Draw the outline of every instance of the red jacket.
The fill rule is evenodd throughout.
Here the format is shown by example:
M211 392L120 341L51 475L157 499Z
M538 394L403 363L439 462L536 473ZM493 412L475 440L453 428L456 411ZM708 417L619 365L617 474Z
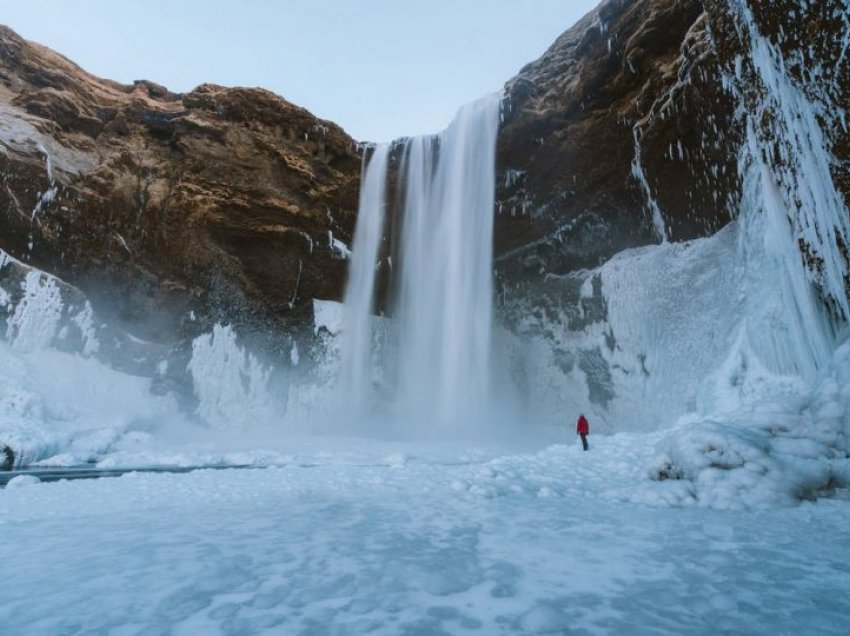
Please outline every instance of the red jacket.
M585 435L589 434L589 424L586 418L582 415L578 418L577 425L577 429L576 427L577 434L581 435Z

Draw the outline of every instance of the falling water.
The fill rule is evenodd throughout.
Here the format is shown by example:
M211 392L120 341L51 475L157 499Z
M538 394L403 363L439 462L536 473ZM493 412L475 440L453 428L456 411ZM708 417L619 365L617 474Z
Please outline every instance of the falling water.
M394 403L398 417L433 422L450 423L479 416L489 400L492 315L492 244L495 185L495 145L499 121L500 95L492 95L462 108L450 126L438 135L413 138L398 143L401 157L398 190L403 193L398 212L400 239L392 327L397 335L397 345L382 362L386 368L395 369ZM370 313L374 300L376 262L381 231L388 166L385 147L367 164L346 301L347 350L342 379L355 401L361 404L368 399L372 374L372 329Z
M479 415L489 398L492 309L492 243L495 184L495 144L499 119L499 95L494 95L464 107L446 131L437 136L411 139L405 150L402 173L406 189L402 216L401 267L398 304L399 404L410 411L442 422Z
M373 322L372 315L375 299L375 271L384 225L386 189L390 146L378 145L374 150L368 164L365 155L360 195L358 220L353 242L353 253L346 292L343 331L341 382L346 396L359 408L365 403L372 380L372 338Z

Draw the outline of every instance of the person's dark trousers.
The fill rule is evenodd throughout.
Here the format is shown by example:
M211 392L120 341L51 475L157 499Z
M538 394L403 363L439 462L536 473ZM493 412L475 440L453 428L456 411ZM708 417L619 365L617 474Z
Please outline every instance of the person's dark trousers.
M587 438L585 434L580 434L581 439L584 451L587 451L589 447L588 445Z

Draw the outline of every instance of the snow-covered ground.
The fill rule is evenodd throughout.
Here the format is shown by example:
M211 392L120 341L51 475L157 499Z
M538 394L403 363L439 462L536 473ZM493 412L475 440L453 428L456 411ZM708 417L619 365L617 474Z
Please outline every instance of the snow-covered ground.
M0 634L429 634L572 633L675 634L687 633L844 634L850 630L850 501L841 497L790 507L736 513L696 508L654 507L631 502L658 436L620 434L612 437L591 436L591 451L584 454L572 440L520 455L493 448L479 450L370 444L371 451L293 453L290 465L261 469L206 470L188 474L129 474L119 478L38 484L16 482L0 492L0 558L5 576L0 593Z

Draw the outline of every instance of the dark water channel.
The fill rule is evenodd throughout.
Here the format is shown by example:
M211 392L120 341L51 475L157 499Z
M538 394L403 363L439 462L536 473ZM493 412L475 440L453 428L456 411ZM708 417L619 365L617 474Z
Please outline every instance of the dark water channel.
M37 467L0 471L0 487L4 487L14 478L23 475L29 475L37 478L42 482L53 482L62 480L81 479L93 479L111 477L118 477L127 473L135 472L140 473L187 473L199 470L213 470L263 468L263 466L243 465L206 465L179 467L173 466L150 466L134 467L100 468L86 465L56 468L41 468Z

